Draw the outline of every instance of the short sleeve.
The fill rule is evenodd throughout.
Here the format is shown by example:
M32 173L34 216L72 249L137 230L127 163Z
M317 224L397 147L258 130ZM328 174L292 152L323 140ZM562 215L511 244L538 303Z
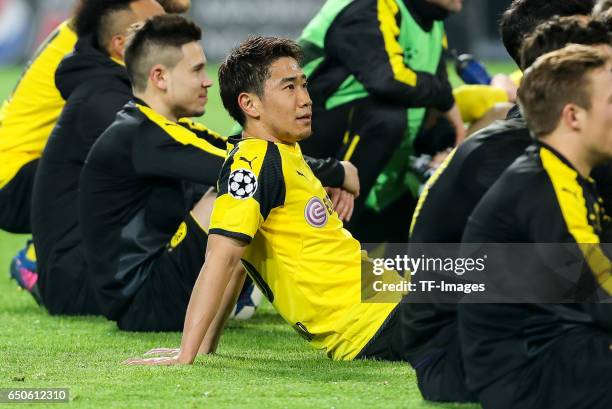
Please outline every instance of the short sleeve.
M282 170L282 163L279 149L272 143L259 140L246 140L236 145L223 165L218 182L218 194L212 213L209 234L218 234L237 239L250 243L260 227L265 221L273 209L283 204L285 197L285 185Z

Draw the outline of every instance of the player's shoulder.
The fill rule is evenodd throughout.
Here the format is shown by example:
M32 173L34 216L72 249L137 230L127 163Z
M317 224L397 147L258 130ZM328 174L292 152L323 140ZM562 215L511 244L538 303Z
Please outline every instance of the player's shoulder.
M495 183L497 194L503 196L510 202L516 201L520 197L532 198L537 197L544 187L551 183L544 168L540 156L540 147L536 145L532 145L509 166L501 175Z
M279 148L272 142L256 138L243 138L239 135L229 137L227 141L229 153L225 165L233 170L243 168L250 170L256 175L259 175L263 169L268 169L272 167L280 167L282 162L281 155Z

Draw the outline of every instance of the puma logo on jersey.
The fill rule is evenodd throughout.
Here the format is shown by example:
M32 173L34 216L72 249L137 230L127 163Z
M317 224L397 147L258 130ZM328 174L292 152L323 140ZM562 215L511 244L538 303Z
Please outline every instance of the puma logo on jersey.
M256 155L253 159L249 160L246 158L242 156L237 160L242 161L243 161L247 163L252 170L252 163L256 158L257 160L257 156Z

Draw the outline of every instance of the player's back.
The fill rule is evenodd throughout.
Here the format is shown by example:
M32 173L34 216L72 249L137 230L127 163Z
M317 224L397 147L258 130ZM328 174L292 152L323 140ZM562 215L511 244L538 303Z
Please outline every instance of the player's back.
M514 107L506 120L497 122L470 137L455 150L440 167L427 183L418 203L413 217L410 240L419 243L459 243L469 216L482 197L507 167L533 142L524 120L520 115L518 107Z
M190 182L212 186L222 164L224 152L198 137L186 128L157 114L143 102L135 99L127 104L119 113L116 120L99 138L89 152L80 180L79 207L85 251L92 283L96 291L104 314L114 320L147 277L143 269L147 261L163 249L192 205L186 198L186 188Z
M0 169L0 187L11 179L24 164L41 156L43 149L61 111L65 102L55 85L55 72L62 59L72 51L77 40L77 36L70 26L69 21L65 21L55 30L40 47L27 67L9 99L5 101L0 112L0 162L4 164Z
M488 243L494 248L503 248L493 243L521 243L520 247L507 244L504 251L489 259L487 266L487 279L508 302L496 304L459 304L459 324L468 382L471 389L479 389L544 353L557 337L566 332L582 326L599 326L597 314L610 310L603 304L579 304L575 301L595 300L598 283L589 266L598 256L595 252L583 258L573 234L574 229L582 231L583 240L590 235L594 247L601 230L598 197L593 181L580 176L567 160L547 145L531 147L505 171L483 198L470 217L463 238L466 243ZM539 304L519 302L526 299L543 301ZM605 256L598 261L609 266L610 262ZM558 247L551 248L551 243L559 243ZM575 217L584 212L584 218Z

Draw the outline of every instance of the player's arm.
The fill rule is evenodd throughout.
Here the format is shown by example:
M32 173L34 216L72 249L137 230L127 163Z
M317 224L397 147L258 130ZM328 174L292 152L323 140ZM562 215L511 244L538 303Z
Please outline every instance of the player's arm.
M181 126L176 124L169 124L164 131L153 125L147 137L142 139L139 144L134 144L132 155L135 169L138 174L144 176L158 176L178 179L209 186L216 185L219 172L225 159L226 152Z
M182 118L177 122L194 133L200 138L207 141L212 145L216 147L225 151L227 148L226 144L227 138L225 138L221 135L202 124L195 122L188 118Z
M547 180L535 180L529 187L529 192L521 196L520 200L516 204L516 213L519 220L519 225L527 226L530 242L537 243L558 243L573 244L577 245L577 251L572 251L562 244L551 253L548 246L544 245L539 255L552 271L580 271L581 276L592 275L606 298L612 296L612 260L602 247L599 235L589 221L588 210L583 201L576 200L575 192L571 189L555 185ZM542 160L546 168L547 158L554 155L548 152L541 152ZM533 203L556 203L554 207L542 205L534 207ZM584 293L581 298L589 297Z
M335 188L341 188L353 195L358 198L360 188L357 168L351 163L347 161L339 161L333 158L321 159L317 159L306 156L303 156L306 162L312 170L316 177L320 180L324 187Z
M344 168L340 161L334 158L318 159L304 155L305 160L315 175L325 187L339 187L343 184L345 175Z
M414 70L404 62L404 51L397 40L400 31L398 19L399 11L392 1L371 2L370 7L366 10L350 7L341 14L330 28L326 37L326 47L330 55L344 64L373 96L407 107L433 107L442 112L450 111L454 104L451 86L447 79L438 75Z
M240 262L234 270L231 277L222 299L221 304L214 319L205 335L204 339L200 346L199 353L203 355L216 352L217 347L224 328L231 313L238 299L246 278L246 271Z
M206 260L195 283L190 299L186 314L180 350L176 355L168 357L142 358L130 359L123 363L130 365L177 365L193 363L201 347L204 353L212 352L216 346L224 324L227 317L223 317L227 311L220 312L222 306L226 308L235 293L240 280L236 280L230 285L233 276L240 266L240 260L245 250L247 244L239 240L211 233L208 240L206 255ZM206 338L207 344L202 343ZM223 306L224 297L226 306Z

